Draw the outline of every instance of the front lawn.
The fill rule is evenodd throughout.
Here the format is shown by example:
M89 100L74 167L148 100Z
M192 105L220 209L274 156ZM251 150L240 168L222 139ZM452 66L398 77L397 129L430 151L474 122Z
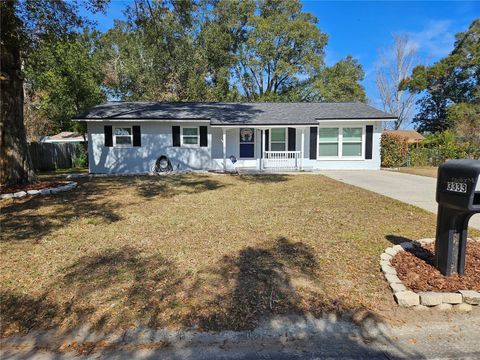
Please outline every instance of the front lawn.
M317 175L281 175L243 176L192 174L161 177L123 177L79 179L79 188L53 196L2 201L1 231L0 294L3 335L56 326L66 329L86 323L106 331L141 325L153 327L192 327L211 330L252 328L261 320L276 314L293 313L318 315L324 311L347 313L364 308L374 311L394 307L392 296L379 269L379 255L391 242L435 236L435 216L412 206Z
M437 177L438 167L429 166L419 167L405 167L399 168L399 172L411 174L415 175L431 177L435 178Z

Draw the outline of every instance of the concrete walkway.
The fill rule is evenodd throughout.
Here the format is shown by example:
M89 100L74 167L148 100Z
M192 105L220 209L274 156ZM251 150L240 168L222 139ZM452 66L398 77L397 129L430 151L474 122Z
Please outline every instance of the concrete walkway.
M435 199L436 189L436 179L429 177L413 175L390 171L348 170L329 171L322 171L321 174L336 180L378 193L432 212L436 214L437 210L437 204ZM476 214L470 220L469 225L473 228L480 229L480 214Z

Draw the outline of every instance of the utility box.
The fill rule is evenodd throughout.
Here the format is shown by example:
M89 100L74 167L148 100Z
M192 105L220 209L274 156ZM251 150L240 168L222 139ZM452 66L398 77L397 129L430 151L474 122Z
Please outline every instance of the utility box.
M436 266L443 275L449 276L455 272L460 275L464 275L468 222L472 215L480 212L480 160L451 160L441 165L438 170L436 199L438 203L437 228L435 246Z

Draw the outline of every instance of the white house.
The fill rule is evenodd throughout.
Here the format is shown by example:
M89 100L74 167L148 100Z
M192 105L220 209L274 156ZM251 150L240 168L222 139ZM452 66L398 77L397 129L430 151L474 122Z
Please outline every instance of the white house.
M91 173L149 173L161 155L168 157L175 169L229 170L233 167L263 170L380 169L380 140L383 121L394 121L395 117L363 103L201 103L141 102L111 102L95 107L77 116L75 120L87 122L89 163Z

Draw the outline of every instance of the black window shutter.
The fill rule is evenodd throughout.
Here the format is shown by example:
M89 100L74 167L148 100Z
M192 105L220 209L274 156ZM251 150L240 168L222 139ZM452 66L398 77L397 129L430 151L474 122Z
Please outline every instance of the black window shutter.
M314 160L317 159L317 134L318 128L316 127L310 127L310 159Z
M265 130L265 151L269 151L269 130Z
M200 146L203 147L207 147L208 145L208 135L207 126L200 126Z
M112 126L104 126L104 142L105 147L112 147L113 145Z
M180 145L180 126L172 126L172 145L175 147L179 147Z
M288 151L295 151L296 149L296 129L294 128L288 128Z
M142 146L141 145L141 130L140 126L132 126L133 138L133 146L138 147Z
M373 151L373 125L367 125L366 128L366 132L365 151L365 159L372 159Z

